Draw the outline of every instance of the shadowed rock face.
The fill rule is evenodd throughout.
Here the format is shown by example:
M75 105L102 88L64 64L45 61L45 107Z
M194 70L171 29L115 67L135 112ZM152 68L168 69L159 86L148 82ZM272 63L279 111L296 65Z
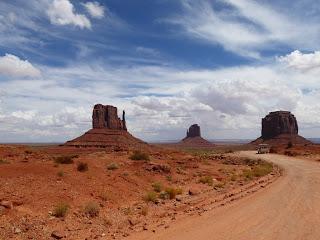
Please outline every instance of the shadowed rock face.
M192 137L201 137L200 126L196 124L193 124L193 126L192 124L187 132L187 136L186 136L187 138Z
M281 134L296 135L298 135L298 126L297 121L294 115L287 111L278 111L274 112L270 112L266 117L262 119L262 139L269 139L277 136Z
M123 118L122 120L118 117L117 108L113 106L109 105L96 104L94 107L92 117L92 124L94 129L99 129L104 128L118 130L127 130L126 125L125 117L125 113L123 110Z

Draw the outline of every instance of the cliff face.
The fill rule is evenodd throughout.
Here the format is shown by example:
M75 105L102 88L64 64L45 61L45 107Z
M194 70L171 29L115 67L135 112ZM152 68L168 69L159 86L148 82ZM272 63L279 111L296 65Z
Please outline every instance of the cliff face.
M294 115L287 111L278 111L274 112L270 112L266 117L262 119L262 134L261 134L263 139L269 139L277 136L281 134L296 135L298 135L298 126L297 121Z
M113 106L109 105L96 104L94 107L92 115L92 124L94 129L99 129L104 128L116 130L127 130L126 125L125 117L125 113L123 110L123 118L122 120L118 117L117 108Z

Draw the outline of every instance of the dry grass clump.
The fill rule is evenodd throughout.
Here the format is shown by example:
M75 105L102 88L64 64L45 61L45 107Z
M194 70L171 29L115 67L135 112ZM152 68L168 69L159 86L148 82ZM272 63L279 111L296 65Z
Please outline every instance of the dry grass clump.
M67 203L60 202L62 203L58 203L55 207L53 212L53 216L61 218L66 216L67 213L70 207Z
M204 176L200 178L199 181L200 183L210 185L208 186L213 186L213 178L210 176Z
M165 190L160 192L159 194L159 198L164 199L173 199L178 195L182 194L182 192L183 192L181 188L168 187L166 188L165 189Z
M9 164L9 161L1 159L0 160L0 164Z
M77 155L64 155L66 156L61 156L57 157L54 159L55 163L60 164L70 164L74 163L73 159L77 157Z
M163 187L161 183L159 182L154 182L152 185L154 191L159 193L160 192L162 191Z
M258 165L253 167L254 168L248 169L243 171L243 177L245 177L247 179L253 179L255 177L261 177L266 175L272 172L273 168L273 166L272 164L267 162L264 162Z
M153 191L149 191L151 192L146 192L148 193L144 196L144 200L147 202L151 202L155 203L158 197L157 193Z
M95 217L99 215L100 209L98 204L94 202L91 202L87 203L87 204L84 209L84 212L87 216L91 217Z
M83 172L88 171L88 164L83 162L79 162L77 165L77 169L79 172Z
M109 170L115 170L119 168L119 165L116 163L112 163L108 165L107 168Z
M57 174L57 176L62 177L64 176L64 171L60 170Z
M148 154L144 152L137 150L135 151L134 151L132 155L130 157L131 160L143 160L147 161L151 159L150 158Z

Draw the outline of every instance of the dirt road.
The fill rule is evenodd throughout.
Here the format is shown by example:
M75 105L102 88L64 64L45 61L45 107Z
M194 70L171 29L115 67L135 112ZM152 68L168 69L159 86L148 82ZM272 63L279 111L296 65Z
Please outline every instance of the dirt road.
M171 225L169 229L158 230L154 233L146 232L131 237L130 239L177 240L263 240L320 240L320 162L303 160L291 157L269 154L271 155L263 155L258 157L271 161L281 166L285 171L284 175L271 185L264 189L227 206L208 212L202 216L192 217L182 220ZM242 155L253 157L257 157L254 152L243 152Z

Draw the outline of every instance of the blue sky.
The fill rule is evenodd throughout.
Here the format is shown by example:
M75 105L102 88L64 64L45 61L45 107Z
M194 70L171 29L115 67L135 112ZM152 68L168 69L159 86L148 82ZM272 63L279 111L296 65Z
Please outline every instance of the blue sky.
M319 19L320 7L315 0L293 1L216 0L156 0L152 1L136 0L132 1L106 0L95 1L55 0L5 0L0 2L0 132L2 142L64 141L77 136L91 127L91 107L96 103L111 104L126 110L129 130L138 137L148 141L178 139L184 136L186 128L193 123L200 123L205 137L212 139L231 138L254 138L260 136L260 119L270 111L282 109L292 111L298 119L301 134L307 137L320 137L320 107L317 103L320 95L319 80L320 63L319 42L320 32Z

